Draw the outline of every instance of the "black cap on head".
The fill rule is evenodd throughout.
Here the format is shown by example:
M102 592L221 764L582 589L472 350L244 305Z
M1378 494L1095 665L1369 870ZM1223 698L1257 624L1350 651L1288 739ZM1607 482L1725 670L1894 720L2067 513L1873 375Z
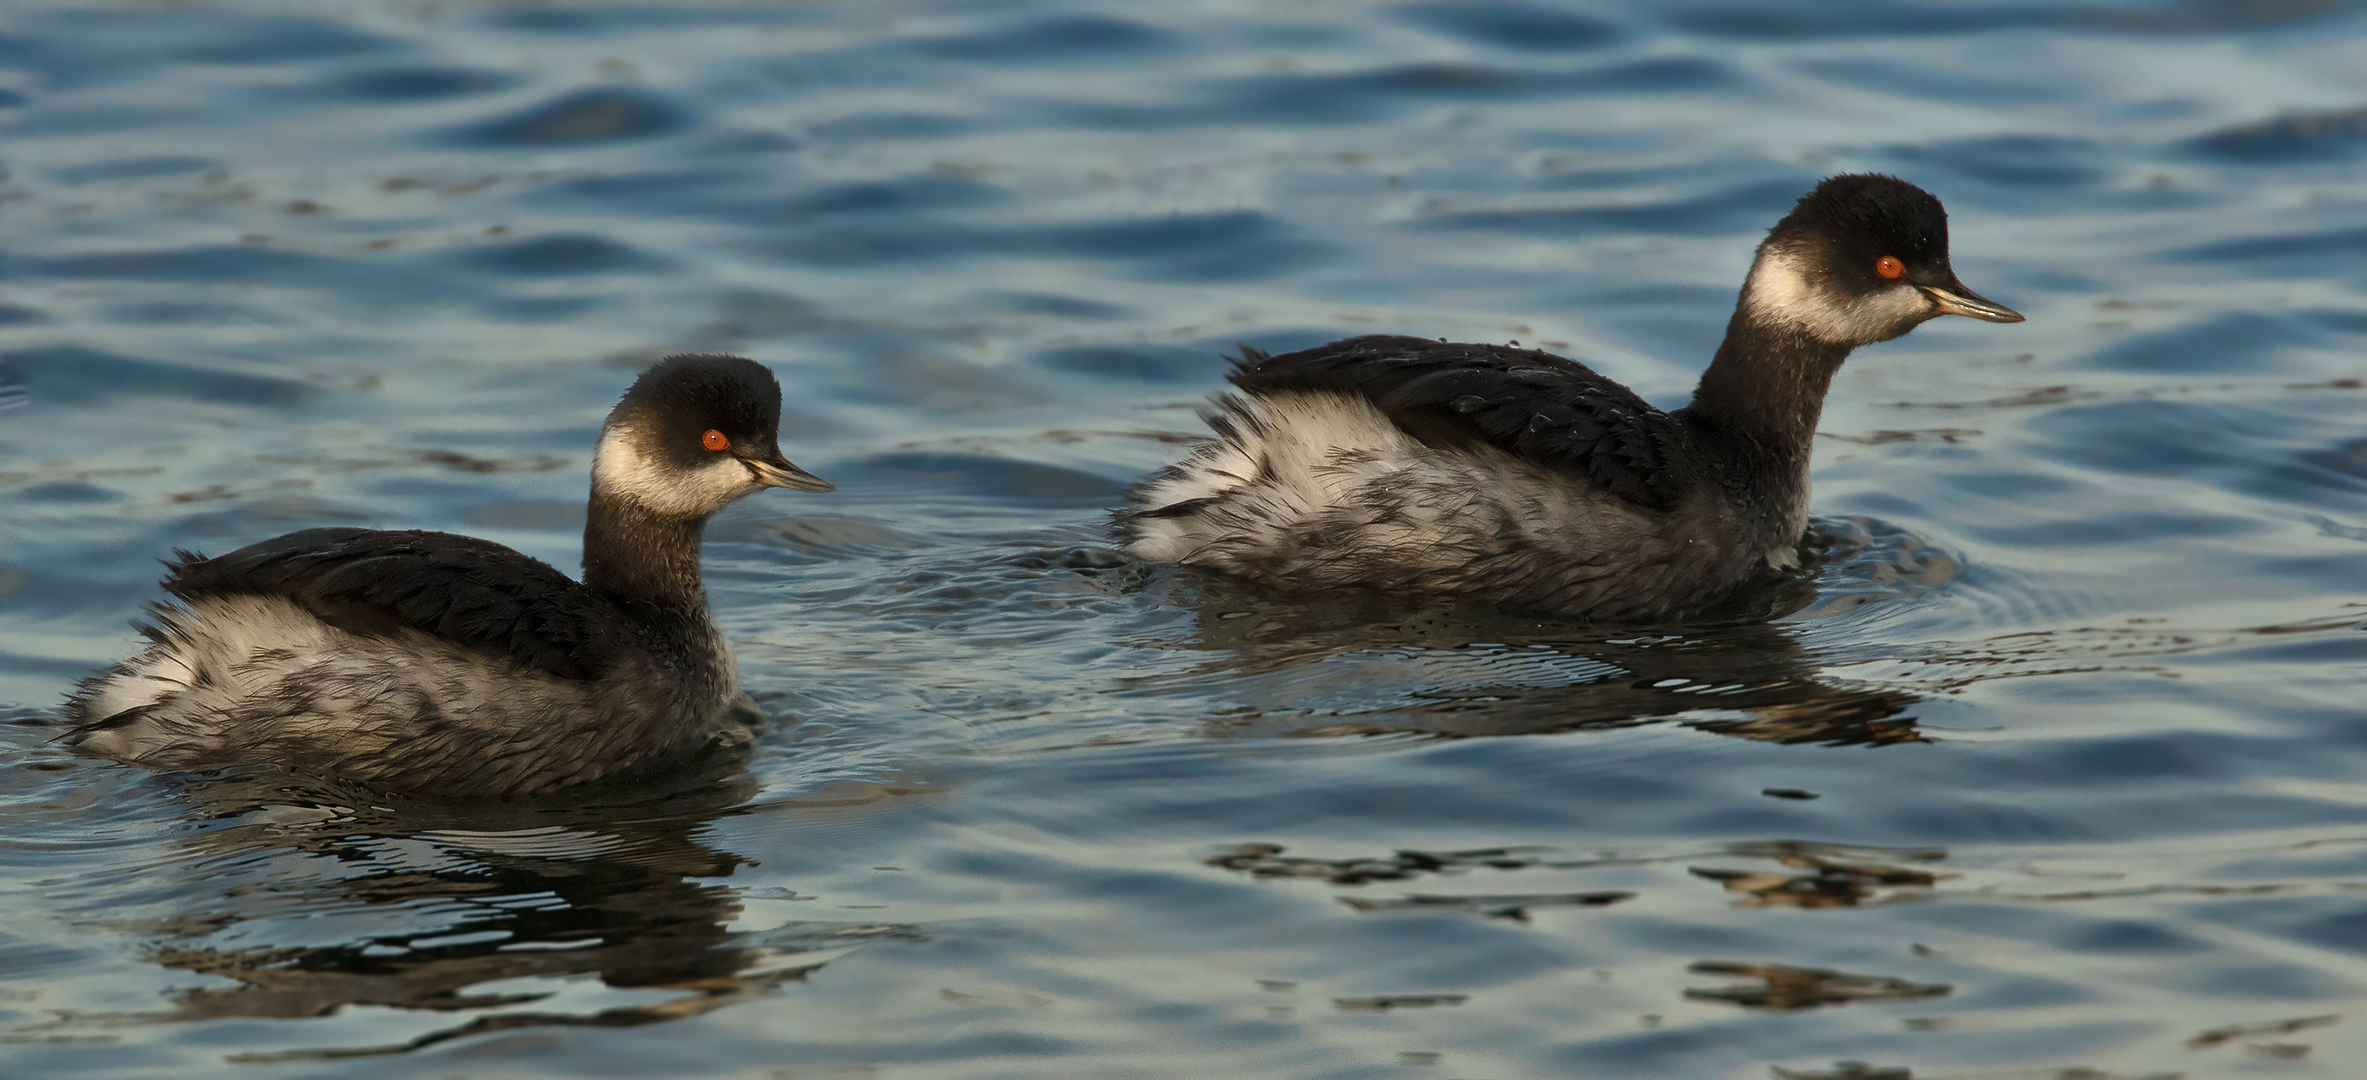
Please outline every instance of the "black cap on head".
M1842 265L1859 265L1870 277L1878 260L1886 256L1901 260L1909 280L1919 284L1944 284L1950 280L1947 213L1938 199L1917 186L1891 176L1876 174L1845 174L1827 178L1799 200L1792 211L1770 231L1773 236L1808 232L1823 238L1842 258Z
M695 445L703 430L718 429L737 443L748 438L770 447L777 439L781 397L779 383L768 369L746 358L715 354L684 354L667 357L644 371L622 397L610 419L629 419L637 425L654 425L670 433L687 432L686 445Z

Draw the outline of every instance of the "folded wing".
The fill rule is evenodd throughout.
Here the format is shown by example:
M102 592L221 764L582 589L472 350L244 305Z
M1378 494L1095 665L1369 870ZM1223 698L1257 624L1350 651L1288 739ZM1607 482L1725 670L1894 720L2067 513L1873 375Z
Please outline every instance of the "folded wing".
M163 587L186 602L239 594L275 596L295 601L326 622L355 634L384 636L414 630L562 678L589 680L599 677L620 654L631 624L616 618L609 602L547 564L490 541L438 532L319 528L288 534L209 559L180 550Z
M1326 391L1362 396L1415 439L1442 449L1481 443L1571 474L1630 503L1653 510L1669 510L1678 499L1677 471L1666 466L1681 444L1678 421L1578 362L1536 350L1395 336L1366 336L1274 357L1246 348L1231 381L1250 395L1297 391Z

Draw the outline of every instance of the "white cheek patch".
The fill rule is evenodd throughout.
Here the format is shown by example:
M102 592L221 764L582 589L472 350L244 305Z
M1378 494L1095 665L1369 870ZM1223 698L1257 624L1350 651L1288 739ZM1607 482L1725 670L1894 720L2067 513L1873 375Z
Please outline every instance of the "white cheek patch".
M656 457L643 453L638 432L626 424L612 424L605 430L596 450L592 473L593 487L663 514L686 517L710 515L731 501L760 488L745 464L727 454L714 454L709 462L688 471L668 469Z
M1808 256L1794 247L1765 246L1754 263L1745 288L1745 305L1758 321L1797 327L1821 341L1836 344L1858 345L1893 338L1934 313L1931 301L1918 289L1905 283L1864 296L1847 297L1827 287Z

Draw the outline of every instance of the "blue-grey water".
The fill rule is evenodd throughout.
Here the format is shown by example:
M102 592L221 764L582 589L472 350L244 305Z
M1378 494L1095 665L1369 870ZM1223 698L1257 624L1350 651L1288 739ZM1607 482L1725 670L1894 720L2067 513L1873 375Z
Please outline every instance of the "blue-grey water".
M122 3L0 9L0 1076L981 1078L2355 1078L2367 1057L2367 75L2367 10L2338 2L1462 2ZM1778 616L1638 634L1355 596L1299 600L1117 558L1102 527L1127 484L1181 452L1237 343L1276 350L1376 330L1548 346L1675 406L1713 348L1760 233L1821 175L1893 171L1945 199L1964 281L2030 316L2018 327L1946 320L1852 357L1829 400L1816 460L1817 573L1747 602ZM572 568L596 426L640 364L685 349L745 352L781 375L790 455L840 491L752 496L715 522L705 556L715 605L770 722L750 757L654 782L505 805L438 803L260 768L168 775L73 757L50 744L73 681L131 651L163 557L330 523L460 530Z

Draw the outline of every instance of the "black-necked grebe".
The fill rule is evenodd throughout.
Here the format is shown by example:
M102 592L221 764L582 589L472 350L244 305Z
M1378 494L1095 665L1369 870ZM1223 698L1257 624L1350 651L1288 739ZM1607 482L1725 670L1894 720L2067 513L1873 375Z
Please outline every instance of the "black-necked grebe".
M592 780L700 747L716 737L740 692L733 656L709 617L698 548L705 521L731 501L769 486L824 493L833 486L788 462L777 447L780 387L765 367L738 357L684 354L645 370L606 419L593 464L581 584L540 561L490 541L436 532L322 528L295 532L209 559L181 552L163 586L182 604L160 609L149 649L82 683L67 705L79 725L66 736L82 751L167 770L271 762L397 788L447 795L519 795Z
M1854 347L1895 338L1940 314L2016 323L2023 317L1964 288L1950 266L1945 209L1930 193L1886 175L1832 176L1803 197L1761 244L1724 338L1688 407L1666 414L1582 364L1537 350L1386 336L1358 337L1276 357L1246 350L1210 422L1218 437L1190 457L1141 483L1117 518L1129 554L1141 560L1193 564L1296 590L1348 587L1469 596L1522 610L1615 621L1666 619L1701 610L1764 570L1795 567L1806 526L1811 443L1830 380Z

